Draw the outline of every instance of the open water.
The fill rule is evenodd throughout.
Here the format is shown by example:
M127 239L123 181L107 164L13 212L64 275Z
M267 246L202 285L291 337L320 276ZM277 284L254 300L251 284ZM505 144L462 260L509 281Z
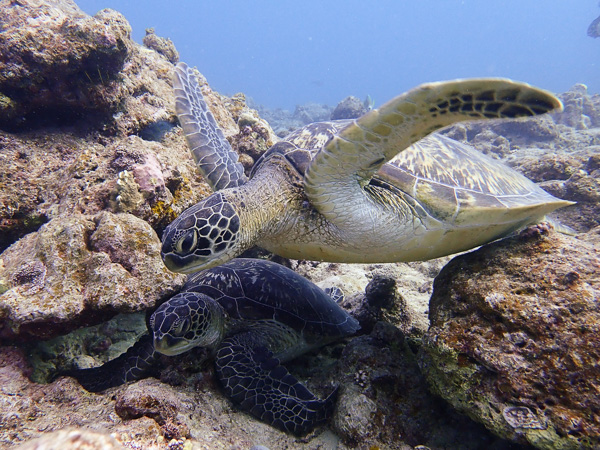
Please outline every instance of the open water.
M199 68L213 88L227 95L243 92L259 104L293 110L295 105L313 102L334 105L350 94L364 99L369 94L378 105L420 83L461 77L498 76L525 81L555 92L564 92L577 82L587 84L590 93L600 92L600 41L587 36L587 27L600 13L597 0L429 0L407 1L389 0L367 1L362 0L240 1L147 0L143 1L103 0L81 0L76 3L89 15L107 7L122 12L132 26L134 39L140 43L146 28L153 27L158 35L172 39L183 61Z

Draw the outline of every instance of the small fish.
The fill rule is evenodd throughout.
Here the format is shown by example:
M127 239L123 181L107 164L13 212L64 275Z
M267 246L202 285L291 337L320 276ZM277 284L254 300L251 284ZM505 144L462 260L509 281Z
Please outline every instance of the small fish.
M373 99L372 99L370 95L367 95L366 99L364 100L363 104L367 111L369 111L373 109L375 104Z
M587 31L587 35L591 37L596 38L600 37L600 16L599 16L590 24Z

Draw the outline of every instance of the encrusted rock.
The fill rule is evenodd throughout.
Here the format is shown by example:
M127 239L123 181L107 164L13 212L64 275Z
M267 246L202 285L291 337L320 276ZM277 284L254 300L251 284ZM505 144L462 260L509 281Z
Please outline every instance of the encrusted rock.
M400 330L388 323L378 322L370 335L364 335L352 339L343 350L336 379L341 386L332 426L348 446L362 448L378 448L405 449L425 443L432 448L493 448L494 441L500 441L485 431L483 427L460 415L453 414L448 406L429 393L417 365L416 356Z
M263 445L271 449L292 448L299 445L297 439L232 408L214 383L192 383L188 386L174 388L151 379L124 386L117 387L98 394L89 394L71 378L62 377L50 384L42 385L31 382L27 377L31 371L23 351L10 347L0 347L0 448L13 448L25 442L64 428L75 429L85 437L88 429L94 432L108 433L127 449L203 448L212 449L250 448L254 445ZM338 445L339 439L329 432L312 438L310 444L322 448L348 448ZM124 408L132 412L137 407L155 417L128 418L124 420L116 413L117 398L123 405L118 409L125 417ZM171 439L167 436L185 435L189 426L191 438ZM55 442L53 434L47 442ZM70 447L54 446L61 449Z
M366 113L367 109L364 105L362 101L357 98L353 96L349 96L340 102L335 108L331 114L331 120L346 119L354 119L360 117Z
M147 221L159 230L164 227L186 208L198 201L208 192L208 187L199 177L182 136L172 135L169 142L149 142L135 136L111 140L76 136L69 132L60 132L55 130L18 135L0 132L0 252L25 234L36 230L48 220L67 214L78 213L93 215L104 209L110 209L114 212L129 212Z
M540 152L538 155L521 158L513 164L513 168L515 168L534 182L559 181L565 181L579 169L584 165L585 156L581 155L565 154L561 152Z
M179 60L179 55L173 43L170 39L157 36L153 28L148 28L150 29L146 29L146 34L142 41L145 46L156 51L164 56L170 63L176 64Z
M237 122L239 129L239 134L230 137L230 142L232 146L240 155L240 161L244 166L247 175L249 175L251 169L260 156L276 143L278 139L269 126L264 120L259 117L257 112L248 108L244 102L237 118ZM227 107L232 104L226 102Z
M119 312L141 311L153 306L160 300L174 293L182 284L184 277L167 271L160 257L160 242L156 234L147 223L131 215L102 212L94 216L76 215L55 219L41 227L39 231L26 236L0 255L0 283L7 289L0 297L0 339L45 339L67 332L80 326L94 324Z
M134 384L128 387L117 398L115 408L116 413L124 420L136 419L145 416L151 418L156 421L167 439L178 439L189 436L189 428L185 423L178 419L178 412L181 408L181 403L175 394L171 391L163 384L155 380L147 379Z
M589 96L587 90L587 86L580 84L576 84L568 91L559 96L563 102L564 106L564 111L556 116L558 122L579 130L583 130L594 127L600 126L600 100L599 96Z
M376 274L373 277L365 289L365 293L366 299L371 306L379 308L391 309L399 299L399 296L396 290L396 280L392 277Z
M393 321L401 325L403 331L408 331L411 320L406 307L406 303L400 294L398 293L396 280L392 276L376 273L369 282L365 288L365 293L353 293L345 296L339 303L354 317L359 321L361 328L359 333L370 333L377 322L384 319L393 317Z
M2 29L0 36L0 91L3 95L5 107L0 109L0 127L8 126L12 128L27 126L30 121L44 120L42 115L66 121L74 119L82 110L106 111L114 107L120 99L118 74L122 70L129 52L131 28L121 14L111 10L102 10L93 18L85 14L70 0L23 0L19 1L1 0L0 8L3 12Z
M445 267L435 281L430 310L431 327L427 334L421 357L421 366L434 391L452 404L502 437L541 448L598 448L600 444L600 410L598 400L600 385L600 314L597 301L600 295L600 250L583 241L539 228L532 228L519 236L485 246L478 250L455 258Z
M41 437L30 441L18 447L18 450L41 450L50 449L73 450L120 450L126 448L108 433L74 428L69 428L49 433Z

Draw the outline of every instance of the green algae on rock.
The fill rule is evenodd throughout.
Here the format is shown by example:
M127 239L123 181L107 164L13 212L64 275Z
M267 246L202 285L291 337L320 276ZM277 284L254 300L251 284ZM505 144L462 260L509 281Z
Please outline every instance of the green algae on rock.
M421 355L421 366L433 390L456 408L504 438L542 448L597 448L600 444L600 411L598 403L600 372L600 314L598 310L600 258L599 250L584 241L554 233L536 236L535 227L519 236L488 245L452 260L436 278L430 306L431 327L426 335Z

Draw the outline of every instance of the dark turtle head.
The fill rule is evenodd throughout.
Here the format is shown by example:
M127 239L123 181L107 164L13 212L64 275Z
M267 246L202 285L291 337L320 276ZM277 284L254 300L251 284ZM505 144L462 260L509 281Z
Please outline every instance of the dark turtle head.
M224 330L224 317L222 308L211 298L203 294L192 292L184 292L176 295L160 306L152 315L149 322L150 332L153 336L155 351L167 355L177 355L198 346L211 348L217 345L222 339Z
M215 193L199 203L185 211L165 229L162 241L162 256L165 264L170 271L185 273L189 273L216 266L236 256L245 250L239 240L240 219L233 205L220 193Z

